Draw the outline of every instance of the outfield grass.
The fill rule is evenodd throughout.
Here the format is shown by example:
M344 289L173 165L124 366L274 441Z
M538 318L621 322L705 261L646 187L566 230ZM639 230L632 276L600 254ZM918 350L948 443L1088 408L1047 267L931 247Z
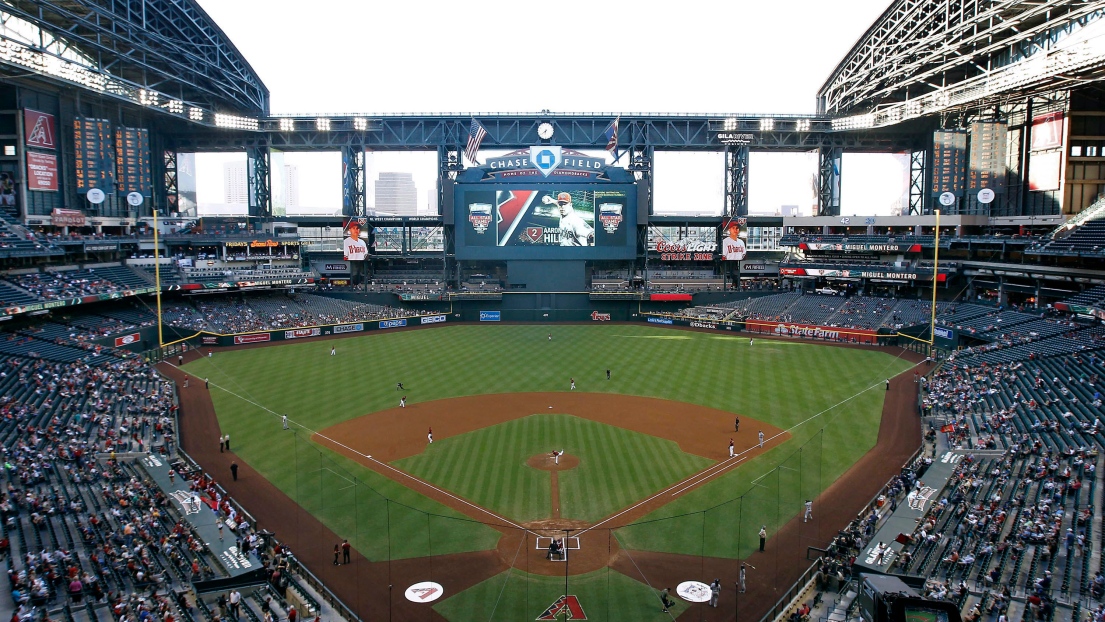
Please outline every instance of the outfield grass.
M482 582L456 595L450 595L432 608L451 621L487 620L492 621L520 621L535 620L565 593L564 577L538 576L519 571L509 571ZM633 622L650 620L669 621L678 617L691 605L675 595L672 585L671 598L677 603L668 614L661 611L659 592L610 568L572 577L568 593L575 596L588 620L602 620L612 622Z
M813 467L805 469L799 488L812 495L828 484L876 442L885 379L907 369L909 364L884 353L798 342L759 340L749 347L747 338L719 333L702 333L645 326L555 325L468 325L369 335L337 341L308 342L214 354L184 366L191 375L211 378L213 399L223 431L232 435L236 452L293 498L309 500L317 507L343 507L319 489L327 472L311 477L288 456L278 414L284 412L312 432L366 413L396 406L395 382L402 381L412 402L479 394L568 390L568 377L576 378L578 390L657 397L728 410L790 429L792 440L656 512L654 518L701 510L738 496L753 488L751 480L769 471L810 439L819 439L818 477L811 481ZM383 496L419 510L457 518L453 512L321 447L320 452ZM458 532L448 545L462 551L490 547L495 535L490 529L460 521L447 521ZM692 538L647 536L641 531L621 535L631 547L699 551ZM418 546L408 545L393 521L389 556L417 555ZM472 489L486 473L474 473L454 485ZM719 553L736 555L745 538L739 543L719 543ZM383 549L378 537L357 547ZM321 518L329 525L339 520L334 510ZM613 381L605 381L605 369L612 369ZM329 356L330 346L337 344L338 356Z
M439 441L430 446L421 454L397 461L393 465L420 478L452 491L471 501L517 521L529 521L550 517L550 473L526 466L527 458L548 451L549 439L556 439L557 447L580 459L579 467L558 474L561 518L595 521L709 466L713 461L684 452L672 441L568 415L542 414L527 417Z

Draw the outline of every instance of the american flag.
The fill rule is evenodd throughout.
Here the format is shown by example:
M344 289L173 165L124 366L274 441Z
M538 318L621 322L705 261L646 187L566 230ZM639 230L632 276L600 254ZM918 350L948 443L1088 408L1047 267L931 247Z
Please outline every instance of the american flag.
M619 115L607 128L604 133L606 140L607 138L606 150L617 158L618 136L620 117Z
M478 121L473 118L471 122L469 135L467 140L467 144L465 150L465 156L472 164L479 165L476 157L479 147L487 133L486 129Z

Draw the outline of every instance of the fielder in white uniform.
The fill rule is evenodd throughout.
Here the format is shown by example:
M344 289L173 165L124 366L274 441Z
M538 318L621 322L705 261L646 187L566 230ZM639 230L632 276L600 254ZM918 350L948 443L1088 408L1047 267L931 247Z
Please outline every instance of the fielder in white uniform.
M367 245L360 237L360 226L355 222L351 222L348 227L348 236L343 243L343 258L348 261L364 261L367 255Z
M724 260L733 260L738 261L743 260L747 253L746 245L739 237L739 226L734 221L729 226L729 236L722 241L722 255Z
M805 512L803 522L807 522L808 520L812 520L813 516L812 515L812 500L805 500Z
M560 216L559 229L561 246L592 246L594 242L594 230L580 215L575 212L570 193L560 192L555 199L548 195L544 196L542 200L544 204L558 204Z

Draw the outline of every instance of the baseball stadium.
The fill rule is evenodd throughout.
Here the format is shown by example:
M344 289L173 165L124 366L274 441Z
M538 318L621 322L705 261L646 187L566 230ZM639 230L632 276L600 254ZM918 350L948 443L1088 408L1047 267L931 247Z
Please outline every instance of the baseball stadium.
M0 556L10 578L0 608L14 622L564 621L929 622L1105 622L1105 488L1095 466L1105 444L1105 4L1080 0L892 0L834 65L808 113L274 113L269 87L216 19L223 7L195 0L0 0L0 446L3 450Z

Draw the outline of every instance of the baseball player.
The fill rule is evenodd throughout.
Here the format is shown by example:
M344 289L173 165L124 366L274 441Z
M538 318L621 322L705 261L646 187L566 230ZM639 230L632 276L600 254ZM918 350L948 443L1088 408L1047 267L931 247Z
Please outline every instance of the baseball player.
M348 226L348 236L343 243L343 258L347 261L363 261L367 255L367 246L360 236L360 226L355 220L351 220Z
M403 396L400 401L400 406L401 408L405 408L406 402L406 396Z
M430 427L428 431L428 435L427 436L429 445L433 443L433 436L432 427Z
M555 199L549 195L545 195L542 200L544 204L555 204L559 207L560 219L559 226L561 246L592 246L594 242L594 230L579 214L575 213L571 195L567 192L560 192Z
M722 241L722 254L724 260L733 260L738 261L743 260L747 253L747 249L744 241L739 238L739 224L735 221L730 221L728 228L729 236Z
M805 500L805 510L803 522L806 522L813 519L812 512L812 500Z
M333 356L337 355L336 354L336 346L332 346L330 355Z
M738 584L740 593L745 593L746 589L746 566L743 562L740 567L739 576L739 580Z
M735 453L734 439L733 441L732 437L730 440L728 450L729 448L729 456L730 458L734 457Z
M570 390L574 391L576 388L576 383L575 385L574 377L570 379Z
M288 421L288 417L286 414L282 415L282 425L284 430L288 430L289 428Z
M759 430L758 435L758 437L759 447L762 448L764 444L764 440L765 436L763 432Z

